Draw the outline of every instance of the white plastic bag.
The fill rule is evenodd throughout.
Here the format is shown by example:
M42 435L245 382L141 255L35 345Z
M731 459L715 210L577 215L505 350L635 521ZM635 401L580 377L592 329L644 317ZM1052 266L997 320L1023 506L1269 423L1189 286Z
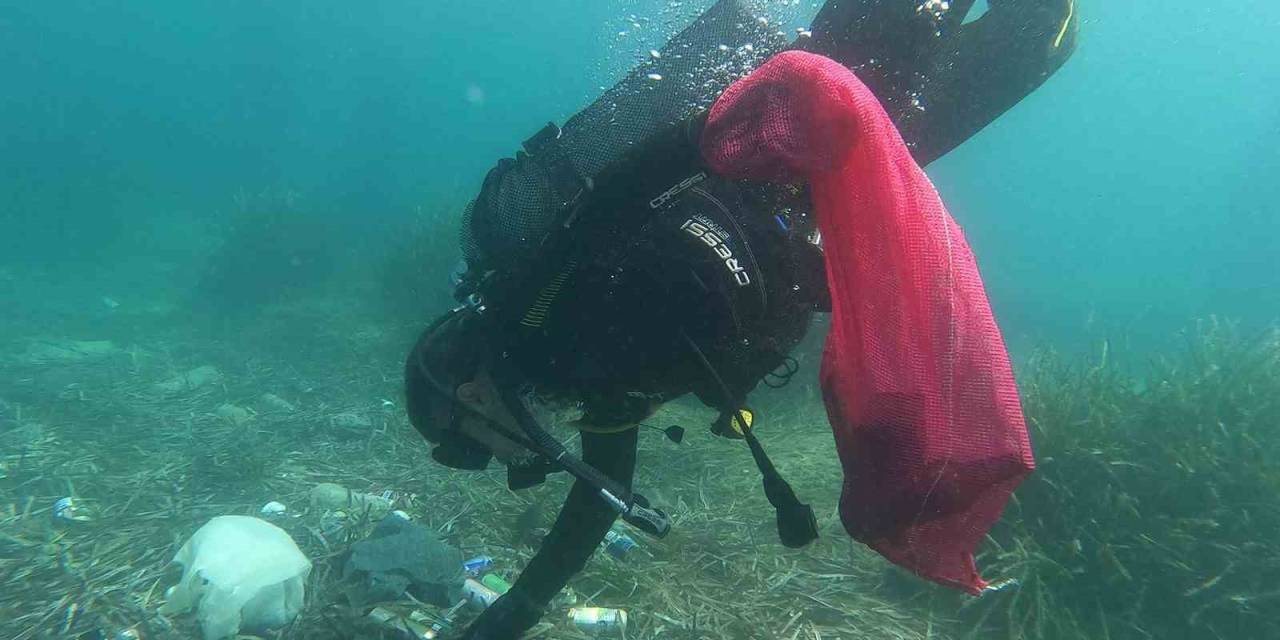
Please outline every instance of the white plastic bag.
M219 640L236 635L242 629L249 631L278 628L287 624L297 616L303 606L305 591L304 584L312 566L287 533L275 525L258 518L243 516L220 516L212 519L198 530L180 549L173 561L185 567L181 581L166 591L166 602L159 610L165 614L182 613L196 607L198 620L205 640Z

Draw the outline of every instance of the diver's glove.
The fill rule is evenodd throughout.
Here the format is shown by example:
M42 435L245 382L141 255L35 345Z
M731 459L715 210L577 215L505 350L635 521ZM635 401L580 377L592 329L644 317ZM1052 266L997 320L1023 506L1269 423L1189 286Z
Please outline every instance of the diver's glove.
M540 620L544 613L544 608L517 589L513 588L499 598L481 614L479 618L469 626L462 640L515 640L524 632L531 628Z

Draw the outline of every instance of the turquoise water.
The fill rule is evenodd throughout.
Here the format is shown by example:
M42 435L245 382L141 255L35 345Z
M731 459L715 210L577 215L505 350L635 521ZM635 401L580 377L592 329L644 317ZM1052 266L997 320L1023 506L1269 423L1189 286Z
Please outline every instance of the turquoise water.
M547 120L561 122L707 2L666 3L646 1L429 3L386 0L363 6L335 2L105 3L6 3L0 10L0 141L0 212L6 232L0 239L0 260L7 264L75 262L109 268L122 254L157 253L188 254L184 224L199 224L230 206L235 192L289 191L359 233L381 228L420 206L469 198L486 169ZM1041 90L930 171L973 240L1010 341L1048 338L1069 344L1123 331L1137 340L1170 333L1191 318L1217 312L1260 324L1274 317L1280 304L1276 259L1280 220L1275 214L1280 70L1273 41L1280 9L1266 1L1135 3L1081 1L1082 44L1073 60ZM813 3L777 2L775 11L797 25L816 9Z
M488 169L548 121L563 122L705 8L711 0L280 1L35 3L0 0L0 461L0 603L32 614L0 632L24 639L123 628L144 619L175 543L213 514L254 512L268 499L303 504L310 482L333 481L371 492L441 492L399 505L452 535L470 553L493 553L511 567L531 551L513 548L502 521L528 507L491 474L477 504L454 474L429 463L399 404L403 355L426 319L445 304L458 218ZM1086 364L1081 380L1026 366L1027 406L1043 468L1001 536L1018 537L1058 565L1040 567L1058 602L1091 633L1041 632L1036 638L1099 637L1097 623L1146 593L1112 564L1141 558L1137 582L1166 585L1181 597L1134 614L1133 629L1110 628L1115 637L1145 637L1138 629L1192 607L1205 627L1186 626L1190 635L1238 629L1240 639L1276 627L1275 567L1241 559L1261 555L1252 523L1280 523L1265 497L1276 488L1274 427L1280 344L1272 339L1231 349L1224 330L1185 340L1181 332L1212 315L1238 322L1242 336L1255 336L1280 316L1280 3L1079 0L1080 42L1076 55L1039 90L928 171L976 252L1000 326L1020 367L1040 348L1110 358ZM646 440L641 477L683 505L692 535L653 549L667 567L703 566L714 579L742 585L744 610L782 628L792 607L833 638L852 621L813 605L813 588L775 579L794 561L811 575L845 577L857 585L832 596L846 610L890 612L865 624L909 620L898 638L955 637L1001 624L916 585L902 589L878 559L856 553L831 521L818 550L796 559L751 526L771 516L752 475L704 474L707 468L751 463L693 437L685 450ZM814 380L822 331L815 329L797 355L803 370L790 390L763 398L777 462L825 517L834 512L839 472L830 445ZM633 583L644 603L658 602L666 573L594 564L584 583L622 601ZM68 532L49 525L49 505L68 494L96 510L94 523ZM1106 365L1142 371L1152 358L1179 354L1189 341L1199 349L1194 366L1121 381ZM789 32L808 23L819 2L766 1L771 20ZM197 367L217 367L219 382L158 399L154 389ZM1181 548L1151 553L1135 541L1152 511ZM1085 513L1105 502L1115 520L1085 518L1104 542L1038 513ZM146 580L104 592L82 589L81 574L115 585L115 566L137 567ZM313 608L289 637L347 637ZM719 560L726 538L760 546L760 560ZM319 524L300 518L291 531L312 557L330 552L305 527ZM668 417L700 433L709 417L678 404ZM109 547L102 563L88 550L110 535L135 538L140 548ZM63 591L102 603L90 615L68 610ZM334 423L350 413L376 432L354 436ZM642 637L661 637L661 620L641 610ZM706 492L733 506L703 522ZM1001 549L981 558L986 565L1023 569ZM717 615L683 601L656 613ZM20 579L45 586L19 596L5 585ZM553 484L542 506L553 513L565 487ZM81 564L47 553L72 548ZM1052 467L1053 458L1088 469Z

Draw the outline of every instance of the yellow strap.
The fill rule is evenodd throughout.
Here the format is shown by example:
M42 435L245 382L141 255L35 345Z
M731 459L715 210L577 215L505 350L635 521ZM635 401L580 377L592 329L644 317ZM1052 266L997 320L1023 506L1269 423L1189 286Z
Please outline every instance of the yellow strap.
M1069 10L1067 15L1054 42L1054 48L1060 48L1074 15L1074 0L1068 0L1068 4Z

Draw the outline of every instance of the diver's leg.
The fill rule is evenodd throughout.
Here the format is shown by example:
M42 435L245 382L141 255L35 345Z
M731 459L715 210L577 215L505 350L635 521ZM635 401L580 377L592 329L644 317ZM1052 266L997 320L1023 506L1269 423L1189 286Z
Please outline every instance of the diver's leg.
M1078 22L1075 0L989 0L989 11L979 19L952 31L949 37L942 38L942 49L929 59L929 66L918 89L918 107L897 114L895 119L903 136L913 147L913 153L920 164L925 165L948 152L981 130L1036 89L1070 57L1076 45Z

